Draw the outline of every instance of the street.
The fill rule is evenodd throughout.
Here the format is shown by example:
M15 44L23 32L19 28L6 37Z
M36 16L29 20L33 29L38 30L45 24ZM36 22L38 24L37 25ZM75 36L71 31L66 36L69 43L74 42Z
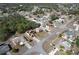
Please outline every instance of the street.
M54 28L48 36L44 38L38 43L33 47L25 52L24 54L27 55L32 52L35 51L40 53L41 54L47 55L47 54L44 49L43 46L45 43L51 40L50 38L53 37L54 38L58 35L64 31L68 29L68 27L67 26L75 20L73 19L71 20L64 25L63 25L59 27ZM57 33L59 34L56 34Z

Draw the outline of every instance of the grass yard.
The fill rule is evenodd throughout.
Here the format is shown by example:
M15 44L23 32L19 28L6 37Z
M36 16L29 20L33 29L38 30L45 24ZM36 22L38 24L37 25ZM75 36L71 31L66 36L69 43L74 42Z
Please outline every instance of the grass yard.
M41 40L43 38L46 36L47 36L48 33L46 32L38 32L40 33L36 33L36 37Z

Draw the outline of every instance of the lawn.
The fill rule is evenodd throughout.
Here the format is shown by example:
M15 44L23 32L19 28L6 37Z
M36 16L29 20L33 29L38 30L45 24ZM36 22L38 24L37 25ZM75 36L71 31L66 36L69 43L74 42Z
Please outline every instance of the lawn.
M41 40L43 38L46 36L47 36L48 33L46 32L38 32L37 34L36 32L36 37Z

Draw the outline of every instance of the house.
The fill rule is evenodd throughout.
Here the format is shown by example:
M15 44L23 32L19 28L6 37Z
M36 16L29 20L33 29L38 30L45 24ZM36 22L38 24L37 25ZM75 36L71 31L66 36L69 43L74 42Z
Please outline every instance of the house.
M75 31L78 31L79 29L79 24L76 23L78 22L74 22L73 26L75 27Z
M25 32L24 37L25 37L27 41L32 41L32 34L28 31L29 32Z
M24 5L20 4L19 6L22 7Z
M69 40L67 39L72 39L73 37L74 36L75 36L74 30L70 29L68 30L66 30L63 35L62 37L64 37L62 38Z
M65 40L61 42L60 45L63 45L65 48L65 50L69 50L71 47L71 45L75 37L75 34L73 30L71 29L67 29L69 30L66 30L63 34L62 38Z
M58 48L61 49L60 46L63 46L64 47L64 51L69 50L70 50L71 46L71 43L66 40L60 40L58 44Z
M9 14L7 13L3 13L3 16L9 16Z
M38 6L34 6L34 9L32 9L32 12L35 12L38 8L39 10Z
M62 45L64 45L65 48L68 49L70 48L72 43L75 38L75 34L73 30L67 30L64 34L63 38L64 38L65 41L64 41Z
M65 19L69 17L66 15L61 15L61 19Z
M24 35L26 38L26 40L30 42L33 41L39 42L39 40L35 37L34 33L35 35L34 31L33 31L29 30L31 31L25 33Z
M46 25L45 29L46 31L50 31L50 27Z
M62 25L64 23L64 19L60 18L54 21L53 22L54 27L58 27Z
M35 31L38 32L42 32L44 30L41 28L36 28Z
M9 51L11 50L11 46L8 44L0 44L0 54L5 54Z
M64 41L63 43L62 41L62 44L65 48L65 50L69 50L71 46L71 45L68 41Z
M12 39L11 40L11 46L15 48L19 48L19 46L21 46L25 44L25 42L24 38L20 36L21 37L15 37Z

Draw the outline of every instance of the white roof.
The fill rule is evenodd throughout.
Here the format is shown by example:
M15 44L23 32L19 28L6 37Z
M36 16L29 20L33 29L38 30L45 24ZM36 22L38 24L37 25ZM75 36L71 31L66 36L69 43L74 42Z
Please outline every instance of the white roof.
M65 41L61 44L66 48L64 49L68 49L72 46L71 45L69 42Z

